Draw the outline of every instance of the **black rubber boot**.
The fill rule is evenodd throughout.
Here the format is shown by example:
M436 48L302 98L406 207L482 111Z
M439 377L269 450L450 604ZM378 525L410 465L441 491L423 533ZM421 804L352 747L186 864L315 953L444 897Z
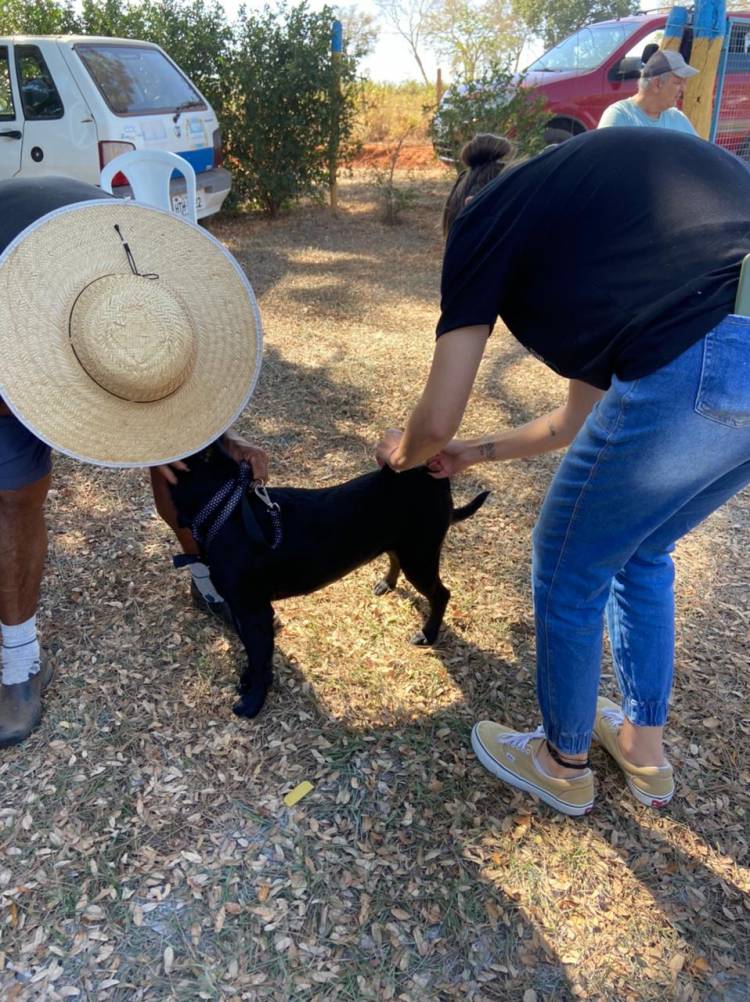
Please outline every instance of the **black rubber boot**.
M24 741L39 723L42 717L42 696L52 678L53 670L46 659L42 659L40 670L24 683L9 685L0 685L0 748L9 747L19 744Z

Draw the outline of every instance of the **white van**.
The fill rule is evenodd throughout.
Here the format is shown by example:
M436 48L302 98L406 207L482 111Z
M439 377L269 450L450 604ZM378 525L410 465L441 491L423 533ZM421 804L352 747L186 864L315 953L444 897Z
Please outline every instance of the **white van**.
M0 179L59 174L97 185L101 168L116 156L134 149L160 149L177 153L190 162L196 173L198 219L217 212L231 189L231 176L222 166L221 137L217 119L207 100L158 45L146 42L95 36L0 36ZM174 208L185 207L185 182L176 174L172 180ZM114 194L130 196L130 190L123 175L114 176Z

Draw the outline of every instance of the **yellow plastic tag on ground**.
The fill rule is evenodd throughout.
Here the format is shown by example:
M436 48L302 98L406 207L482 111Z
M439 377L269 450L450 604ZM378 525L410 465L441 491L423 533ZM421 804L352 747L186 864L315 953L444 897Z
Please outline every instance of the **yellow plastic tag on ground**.
M293 806L314 789L313 784L306 780L300 783L287 794L283 798L284 804L289 807Z

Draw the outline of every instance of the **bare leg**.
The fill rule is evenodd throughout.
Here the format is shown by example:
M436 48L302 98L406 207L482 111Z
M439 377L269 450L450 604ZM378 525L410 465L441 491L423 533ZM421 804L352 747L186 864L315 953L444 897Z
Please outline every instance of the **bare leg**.
M152 469L150 473L153 496L157 512L160 516L173 531L179 542L184 553L190 555L199 555L199 549L189 528L179 526L177 512L173 502L168 483L162 475Z
M23 623L36 613L43 571L47 550L47 534L43 511L44 502L50 485L50 476L47 475L34 483L19 489L10 491L0 491L0 621L9 627Z
M618 739L621 753L628 762L636 766L663 766L667 764L663 748L663 726L639 726L632 723L629 719L625 718L619 732Z

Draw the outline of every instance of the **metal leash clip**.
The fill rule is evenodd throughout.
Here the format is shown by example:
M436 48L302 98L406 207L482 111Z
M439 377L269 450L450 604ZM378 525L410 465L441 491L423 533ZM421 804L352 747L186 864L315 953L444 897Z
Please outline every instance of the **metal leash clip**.
M273 539L271 543L271 549L274 550L278 548L282 541L283 537L283 529L280 505L270 499L265 484L261 481L257 481L252 484L253 490L256 496L267 508L273 531Z
M256 481L253 485L253 489L256 496L271 510L280 511L280 507L278 503L272 501L269 496L265 484L261 481Z

